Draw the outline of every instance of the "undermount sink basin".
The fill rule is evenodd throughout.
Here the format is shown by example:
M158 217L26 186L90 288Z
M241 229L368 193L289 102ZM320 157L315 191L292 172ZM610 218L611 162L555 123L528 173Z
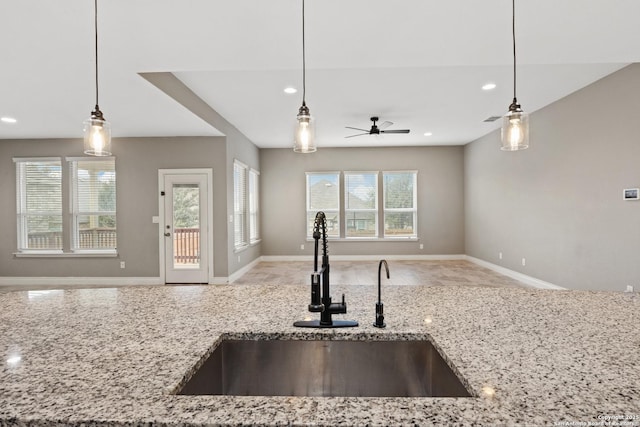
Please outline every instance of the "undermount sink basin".
M472 397L469 392L429 341L355 341L333 340L228 340L224 339L178 393L184 395L294 396L393 397Z

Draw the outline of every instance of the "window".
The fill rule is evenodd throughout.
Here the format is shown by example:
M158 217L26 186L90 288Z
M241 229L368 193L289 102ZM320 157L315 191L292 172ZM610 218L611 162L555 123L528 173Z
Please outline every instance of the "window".
M334 238L357 239L372 239L417 238L417 171L395 171L381 172L306 172L307 205L306 207L307 237L312 237L315 216L318 211L323 211L327 217L328 236ZM342 188L343 194L339 194Z
M63 168L61 158L15 158L16 167L17 209L17 247L19 252L25 254L33 253L66 254L71 252L95 254L115 254L117 245L116 232L116 175L114 158L93 158L89 157L67 158L68 167ZM63 198L69 199L70 203L62 203Z
M377 201L378 185L378 172L360 172L362 173L345 172L344 176L345 200L345 221L346 227L345 234L347 238L352 237L378 237L378 205Z
M417 172L383 172L384 210L384 235L387 237L417 237L417 193L416 189L417 177Z
M251 168L249 171L249 233L250 243L255 243L260 240L259 219L259 172Z
M259 178L260 172L250 168L246 165L234 159L234 249L237 251L250 245L260 242L259 215Z
M62 224L62 175L61 160L57 158L44 158L40 159L14 159L16 164L17 202L18 251L40 250L45 251L62 251L63 247Z
M306 173L307 202L307 236L312 238L315 218L317 212L322 211L325 213L327 226L327 235L331 237L340 237L340 188L339 186L340 172L329 172L325 173Z
M247 205L246 201L247 191L247 181L246 177L247 171L247 166L237 161L234 161L234 248L239 249L248 245L248 240L247 225L246 221L247 217Z
M115 250L117 246L116 229L116 183L115 162L114 158L104 159L95 158L87 159L82 158L70 160L72 184L71 210L73 235L71 247L72 251L90 251Z

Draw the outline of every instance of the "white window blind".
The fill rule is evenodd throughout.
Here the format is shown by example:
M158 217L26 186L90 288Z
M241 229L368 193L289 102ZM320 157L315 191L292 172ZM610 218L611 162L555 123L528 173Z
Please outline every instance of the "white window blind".
M41 250L53 250L60 251L63 247L62 224L62 175L61 160L57 158L44 158L42 159L14 159L16 166L18 246L18 251Z
M378 185L378 172L345 172L344 176L345 200L345 229L346 237L377 237L378 233L378 205L377 201Z
M340 176L340 172L323 172L321 173L309 172L306 174L307 206L307 236L312 238L315 218L318 211L322 211L325 213L327 225L327 235L331 237L340 237L340 185L339 187Z
M234 161L234 248L239 249L248 245L247 220L247 166L237 161Z
M116 227L116 182L115 159L111 158L103 159L74 159L70 161L72 184L71 208L73 233L71 249L75 251L96 251L115 250L117 246Z
M254 243L260 240L259 217L259 172L253 169L250 169L249 174L249 226L250 242Z
M383 172L384 212L384 233L385 237L417 237L417 172L409 171L403 171L401 172Z

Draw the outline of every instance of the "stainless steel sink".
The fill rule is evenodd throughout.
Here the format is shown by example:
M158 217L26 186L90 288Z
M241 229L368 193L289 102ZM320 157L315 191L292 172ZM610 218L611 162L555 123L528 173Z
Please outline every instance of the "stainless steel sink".
M223 340L178 393L182 395L297 396L345 396L390 397L472 397L469 392L429 341L355 341L333 340Z

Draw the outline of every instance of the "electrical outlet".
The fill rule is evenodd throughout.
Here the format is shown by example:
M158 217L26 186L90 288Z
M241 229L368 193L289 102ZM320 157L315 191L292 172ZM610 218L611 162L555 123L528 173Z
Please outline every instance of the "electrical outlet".
M419 246L422 251L424 248L424 244L421 243Z
M499 259L502 260L503 258L503 253L501 252L499 252Z
M121 261L120 264L120 268L123 269L124 269L126 265L125 266L125 261Z
M627 285L626 287L626 291L624 292L630 292L630 293L634 292L634 287L631 285Z
M526 265L526 261L525 258L522 258L522 266L525 266Z
M304 250L305 247L304 244L301 244L300 247L301 250Z

